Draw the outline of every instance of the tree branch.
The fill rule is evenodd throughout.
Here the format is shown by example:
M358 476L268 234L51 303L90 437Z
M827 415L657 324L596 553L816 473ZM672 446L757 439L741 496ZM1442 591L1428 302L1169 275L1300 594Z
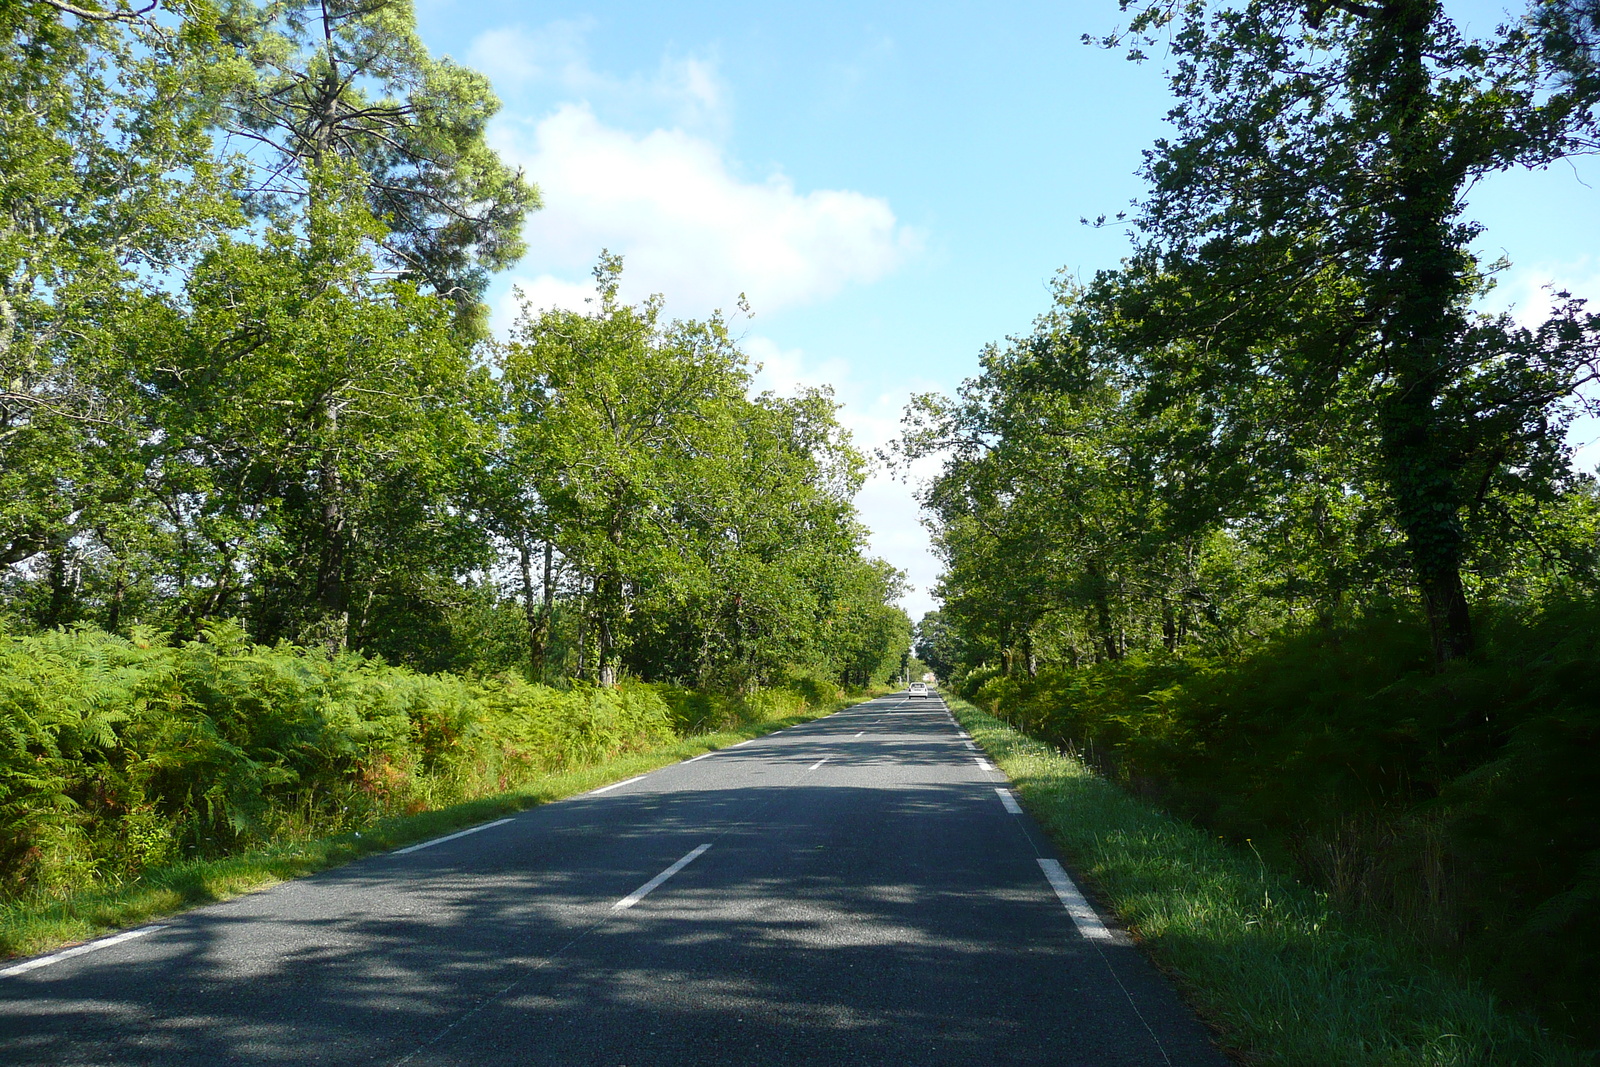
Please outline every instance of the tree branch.
M151 0L145 7L131 11L100 11L78 7L63 0L35 0L62 12L89 21L101 22L118 21L132 22L136 21L156 8L159 0Z

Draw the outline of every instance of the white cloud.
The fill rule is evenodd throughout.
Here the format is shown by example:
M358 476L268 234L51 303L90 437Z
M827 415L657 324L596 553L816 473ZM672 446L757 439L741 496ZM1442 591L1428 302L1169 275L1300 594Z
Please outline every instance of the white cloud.
M518 279L504 307L496 309L496 326L508 327L524 302L535 311L558 309L584 311L587 302L596 295L594 285L586 282L572 282L546 275L527 280Z
M1574 297L1587 298L1589 310L1600 310L1600 261L1590 254L1570 261L1536 263L1526 266L1517 265L1508 270L1487 301L1492 307L1507 309L1518 324L1530 329L1536 328L1547 319L1557 291L1567 291ZM1576 468L1587 471L1600 470L1600 418L1590 414L1581 414L1568 430L1567 441L1574 448L1573 462ZM1586 392L1592 403L1596 398L1596 391L1591 387Z
M918 235L899 223L886 200L847 190L798 191L782 174L755 183L738 178L714 142L673 128L637 135L603 124L585 104L564 104L543 120L501 123L494 132L495 148L539 183L546 207L530 219L526 233L530 251L517 272L516 282L532 292L553 279L581 277L603 247L625 255L624 295L633 298L660 291L678 314L702 314L714 307L731 307L740 292L747 294L757 314L824 299L851 283L869 283L891 272L919 247Z
M1554 292L1564 290L1577 297L1588 298L1591 309L1600 308L1600 263L1591 255L1568 262L1516 265L1509 269L1489 296L1487 303L1494 307L1508 309L1517 323L1528 328L1535 328L1547 319L1554 300Z
M836 387L838 383L848 380L850 372L849 364L842 360L828 360L816 365L810 365L801 349L783 349L778 343L762 335L750 335L743 339L742 349L758 367L755 377L757 389L784 395L792 395L805 388Z
M475 39L468 52L468 64L486 74L503 93L517 98L536 91L636 118L664 119L669 125L722 130L729 120L729 95L712 59L694 56L663 56L655 72L619 77L595 70L589 59L586 37L594 25L592 19L556 21L534 31L518 25L487 31Z

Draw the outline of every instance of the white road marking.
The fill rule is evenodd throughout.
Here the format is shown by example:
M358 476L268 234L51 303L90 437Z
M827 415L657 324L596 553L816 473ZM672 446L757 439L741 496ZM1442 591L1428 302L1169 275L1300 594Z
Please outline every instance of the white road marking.
M825 757L806 769L808 772L816 770L826 763L830 757Z
M1022 810L1014 796L1009 790L1002 788L996 788L995 790L1005 808L1010 814L1017 815L1022 814Z
M709 757L715 754L715 752L708 752L698 756L694 757L684 762L695 762Z
M393 851L391 855L402 855L431 847L510 822L510 817L498 820ZM615 788L614 785L606 788Z
M980 768L986 772L992 771L993 769L990 763L985 759L981 757L974 757L976 762Z
M1094 941L1115 942L1119 939L1109 930L1066 873L1057 860L1041 858L1037 861L1054 890L1083 937Z
M854 735L852 739L857 739L864 735L864 730Z
M962 743L964 746L970 750L976 751L976 747L971 740L963 740Z
M165 925L154 925L124 932L117 935L67 949L45 956L37 958L0 970L0 977L10 977L48 966L61 961L90 953L165 929Z
M711 847L711 843L703 843L636 890L612 905L612 911L625 910L635 905L652 891L681 870Z
M643 779L647 775L639 775L590 791L587 795L592 796L599 795Z

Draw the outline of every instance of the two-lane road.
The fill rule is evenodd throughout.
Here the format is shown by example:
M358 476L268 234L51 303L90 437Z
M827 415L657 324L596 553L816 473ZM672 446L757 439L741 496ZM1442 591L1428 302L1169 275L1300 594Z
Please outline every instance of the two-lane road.
M1223 1065L1197 1023L1147 962L1085 904L1000 775L962 733L939 699L893 696L418 848L403 849L167 920L158 928L39 966L0 970L0 1062L8 1064L384 1064L447 1065L886 1064Z

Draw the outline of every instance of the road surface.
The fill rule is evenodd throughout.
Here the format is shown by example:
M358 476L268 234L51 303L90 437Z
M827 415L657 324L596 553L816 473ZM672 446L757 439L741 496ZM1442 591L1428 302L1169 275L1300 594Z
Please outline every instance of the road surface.
M0 1063L20 1065L450 1065L929 1064L1224 1065L1163 978L1083 901L1043 836L940 701L895 695L495 823L190 912L68 953L0 966Z

